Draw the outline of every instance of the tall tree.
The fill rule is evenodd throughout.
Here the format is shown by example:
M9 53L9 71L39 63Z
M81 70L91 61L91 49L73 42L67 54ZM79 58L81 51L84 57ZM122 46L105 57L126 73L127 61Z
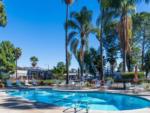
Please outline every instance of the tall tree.
M146 73L146 77L150 71L150 48L146 53L144 57L144 66Z
M120 21L118 25L118 30L120 42L120 45L122 49L123 63L123 70L125 73L126 69L126 61L127 53L130 53L131 48L130 47L130 42L132 35L132 21L131 17L130 17L133 12L134 14L135 8L135 0L118 0L111 6L113 6L120 17Z
M132 19L133 17L133 29L134 27L133 32L134 36L138 42L138 43L141 42L140 44L142 49L141 54L141 68L143 71L144 67L144 57L147 50L150 46L149 47L150 43L150 23L149 25L150 19L150 13L144 12L140 12L142 13L138 13L134 15L133 15Z
M105 32L104 28L109 21L111 21L113 16L112 15L113 13L110 9L110 1L106 0L98 0L99 6L99 15L100 15L98 19L97 20L97 24L99 31L97 31L96 38L98 39L100 47L100 57L101 61L100 59L101 62L100 75L101 85L103 85L104 77L104 52L103 54L104 44Z
M100 76L100 80L103 81L104 81L104 76L103 69L104 71L103 62L103 32L104 20L103 22L104 18L105 4L104 5L105 2L108 3L106 0L98 0L100 12L100 17L98 19L98 23L97 21L99 30L96 35L96 36L99 41L100 45L100 59L101 63L100 74L99 72ZM102 84L103 86L103 83Z
M69 5L73 3L74 0L62 0L65 2L66 6L66 19L65 32L65 46L66 60L66 84L70 83L69 82L69 65L70 53L68 51L68 26L67 22L68 24L69 10Z
M66 67L64 63L65 62L58 62L57 65L58 66L55 66L52 70L53 75L54 74L55 79L64 79L64 76L66 71Z
M99 71L101 67L101 62L99 58L100 56L99 51L94 48L90 48L90 50L85 52L85 56L84 60L85 64L85 68L88 72L89 73L95 76L96 76Z
M32 56L30 59L32 67L36 67L38 61L39 61L37 57L36 56Z
M115 66L116 66L115 64L117 63L116 58L117 60L119 49L119 41L117 36L116 27L117 23L116 21L112 21L108 23L107 24L104 28L105 34L105 40L104 45L106 52L106 58L110 65L112 74L113 74Z
M16 66L16 80L17 78L17 70L18 64L18 60L21 56L22 55L22 51L21 48L17 48L19 47L15 48L15 52L14 50L15 54Z
M88 51L88 40L89 34L93 31L92 22L92 11L87 9L86 7L83 7L80 12L72 12L71 14L71 18L68 22L68 26L70 29L69 37L68 41L70 42L71 46L71 50L75 56L75 57L77 60L79 64L81 72L81 77L83 76L84 68L85 64L84 66L84 54L87 49Z
M0 72L2 73L13 74L15 71L15 53L14 55L15 48L13 44L9 41L2 41L0 44Z
M125 73L126 69L126 59L128 53L130 57L131 46L130 48L130 46L132 34L132 24L131 13L132 15L135 11L135 7L137 2L139 2L143 1L147 3L150 1L150 0L111 0L110 3L111 5L110 6L120 18L120 21L118 25L118 31L120 40L120 44L122 49L123 63L123 70Z
M7 19L5 10L4 6L2 2L2 0L0 0L0 25L1 27L5 27L7 23Z

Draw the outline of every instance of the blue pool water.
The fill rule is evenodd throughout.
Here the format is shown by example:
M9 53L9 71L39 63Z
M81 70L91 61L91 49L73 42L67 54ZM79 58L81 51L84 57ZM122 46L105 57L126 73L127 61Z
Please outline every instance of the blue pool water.
M88 105L89 109L96 110L108 110L106 111L114 110L112 111L127 110L139 109L143 108L150 107L150 101L149 101L145 99L133 96L119 94L115 94L103 92L63 92L45 89L38 89L34 90L24 90L8 91L7 93L12 96L19 97L20 97L34 101L39 102L41 102L58 106L64 107L68 107L77 105L82 108L87 107Z

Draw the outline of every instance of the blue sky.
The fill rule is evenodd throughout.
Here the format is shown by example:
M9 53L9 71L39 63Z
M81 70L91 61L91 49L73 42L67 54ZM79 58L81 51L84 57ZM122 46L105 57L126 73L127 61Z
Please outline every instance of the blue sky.
M4 0L4 2L6 9L7 14L8 22L7 26L4 28L0 28L0 41L5 40L9 40L16 46L22 48L23 53L19 61L19 65L22 66L31 66L29 58L34 55L38 57L39 61L38 66L45 68L49 65L51 69L54 65L56 65L58 61L65 61L64 40L65 39L64 34L64 30L65 10L65 6L62 1L63 0ZM98 7L97 0L79 0L71 6L70 11L75 11L73 10L79 11L82 7L86 5L89 9L93 10L93 16L94 14L93 23L98 15ZM150 12L150 5L146 5L143 3L139 5L138 6L137 10L138 12L145 11ZM98 47L98 43L95 37L91 36L90 39L90 46ZM72 67L77 67L78 65L75 59L73 57L72 63Z

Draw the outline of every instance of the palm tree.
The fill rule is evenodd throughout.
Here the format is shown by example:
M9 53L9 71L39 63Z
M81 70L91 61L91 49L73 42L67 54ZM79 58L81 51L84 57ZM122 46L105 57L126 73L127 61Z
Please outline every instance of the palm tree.
M142 62L141 66L141 69L144 70L144 58L146 50L150 47L149 44L149 36L150 28L149 30L150 26L149 22L150 20L150 13L144 12L140 12L142 13L138 13L132 16L133 20L134 29L133 31L136 37L136 38L141 39L137 41L142 41L141 45L142 49L141 54L141 64ZM137 34L139 35L136 35Z
M135 4L136 0L111 0L111 5L110 7L115 10L116 14L120 16L120 21L118 25L118 30L117 28L118 32L120 41L121 49L122 47L123 63L123 71L126 72L126 59L127 53L130 53L130 42L132 35L132 20L130 16L131 14L135 12Z
M104 32L104 27L106 23L104 22L107 20L108 16L109 15L104 14L107 12L107 8L109 7L109 1L107 0L98 0L99 6L100 13L99 11L100 15L98 19L97 18L97 23L98 29L96 33L96 38L98 39L100 47L100 54L101 64L100 68L101 66L100 71L100 79L102 82L101 81L102 84L100 85L103 85L104 77L104 71L103 73L104 68L104 64L103 59L104 61L103 56L103 46ZM106 16L107 18L105 18Z
M111 0L110 3L111 1L110 7L114 10L116 11L114 12L120 16L120 21L118 25L118 31L120 40L120 44L122 49L123 61L123 70L125 73L126 69L126 60L127 54L131 55L130 54L131 49L130 46L132 34L132 20L130 16L132 14L135 12L135 7L136 3L140 1L144 1L144 2L148 3L150 0Z
M15 54L16 66L16 80L17 78L17 69L18 65L16 64L18 64L18 60L22 54L22 52L21 48L17 48L19 47L15 48Z
M80 67L81 73L81 77L83 76L84 68L84 54L87 49L88 51L88 37L90 33L94 30L91 23L92 23L92 11L89 10L85 7L83 7L80 12L72 12L71 14L71 18L68 22L68 27L70 28L71 32L69 34L68 42L70 42L71 46L71 50L78 62Z
M70 83L69 82L69 61L70 57L69 59L70 55L68 51L68 27L67 22L68 24L69 10L69 5L73 3L74 0L62 0L65 2L66 6L66 19L65 32L65 46L66 60L66 84Z
M36 56L32 56L30 59L32 67L36 67L38 61L39 61L37 57Z
M2 0L0 0L0 25L1 27L5 27L7 23L7 19L6 14L3 3L2 4Z

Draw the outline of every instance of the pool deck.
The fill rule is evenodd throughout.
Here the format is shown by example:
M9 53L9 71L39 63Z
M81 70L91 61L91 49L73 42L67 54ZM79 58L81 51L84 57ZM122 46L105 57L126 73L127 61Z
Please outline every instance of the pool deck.
M0 91L0 113L63 113L64 108L60 107L57 107L50 105L34 102L33 102L19 98L9 96L4 92ZM150 108L145 108L143 109L135 110L119 111L103 111L97 110L99 111L94 110L90 110L89 113L150 113ZM142 92L137 94L135 94L140 96L142 97L150 100L150 92ZM116 90L107 90L108 92L117 93L127 94L136 95L130 92L117 90ZM67 113L74 113L72 109L71 111L64 112ZM81 112L77 112L80 113L85 113L85 111L79 111Z

